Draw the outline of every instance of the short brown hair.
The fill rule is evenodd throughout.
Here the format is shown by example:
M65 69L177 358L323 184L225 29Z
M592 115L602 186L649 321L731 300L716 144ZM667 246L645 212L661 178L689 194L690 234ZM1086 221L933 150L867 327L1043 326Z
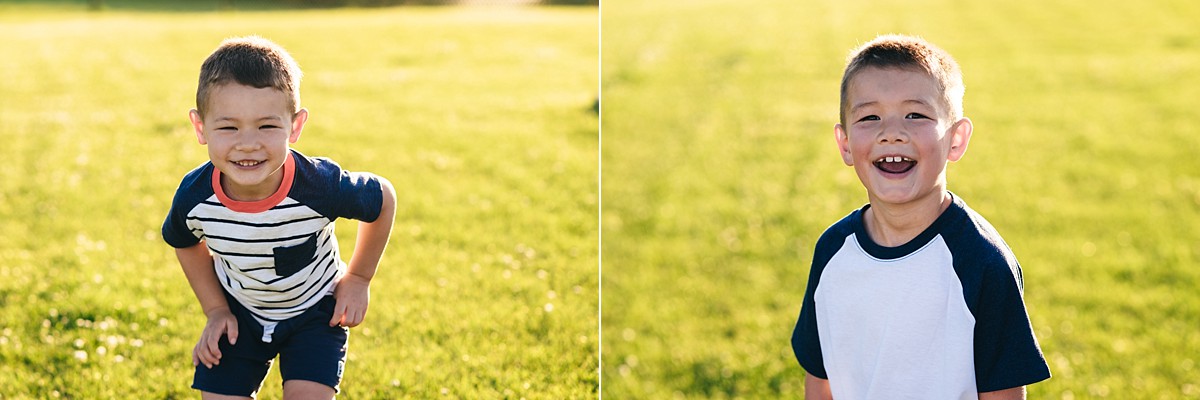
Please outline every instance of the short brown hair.
M848 90L850 81L858 72L868 67L885 68L916 69L931 76L939 87L943 101L954 121L963 118L963 98L965 91L961 71L956 61L944 50L918 37L899 35L882 35L852 51L841 82L840 122L844 126L846 122L846 114L849 108Z
M204 116L209 95L214 87L232 82L257 88L273 88L287 94L293 114L299 110L299 84L302 73L299 66L286 50L274 42L258 36L225 39L202 64L196 98L196 106L200 116Z

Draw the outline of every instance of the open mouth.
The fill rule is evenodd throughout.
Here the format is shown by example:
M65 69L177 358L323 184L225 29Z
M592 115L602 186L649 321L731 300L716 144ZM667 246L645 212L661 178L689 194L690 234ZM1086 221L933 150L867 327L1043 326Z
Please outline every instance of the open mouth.
M247 168L254 167L261 164L266 161L245 160L240 161L232 161L230 162L239 166Z
M885 156L873 162L874 165L879 169L885 172L893 174L901 174L910 171L917 164L916 160L901 156Z

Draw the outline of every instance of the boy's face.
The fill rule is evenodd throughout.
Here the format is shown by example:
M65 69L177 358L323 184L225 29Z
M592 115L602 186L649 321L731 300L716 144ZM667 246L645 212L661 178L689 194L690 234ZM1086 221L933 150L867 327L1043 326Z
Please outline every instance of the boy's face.
M936 196L940 202L946 186L945 169L947 161L958 161L965 152L972 128L971 122L966 118L956 121L949 120L949 111L933 78L918 70L868 67L859 71L849 82L847 94L849 110L846 115L846 126L839 124L835 126L835 135L844 162L854 168L858 177L865 187L872 204L906 204Z
M226 195L238 201L251 201L264 199L275 192L283 180L282 167L289 152L289 144L298 140L307 117L307 111L303 109L293 115L287 97L283 92L272 88L256 88L235 83L228 83L213 88L209 94L206 114L202 119L197 110L191 110L190 119L200 144L207 145L209 157L214 166L222 173L221 183Z

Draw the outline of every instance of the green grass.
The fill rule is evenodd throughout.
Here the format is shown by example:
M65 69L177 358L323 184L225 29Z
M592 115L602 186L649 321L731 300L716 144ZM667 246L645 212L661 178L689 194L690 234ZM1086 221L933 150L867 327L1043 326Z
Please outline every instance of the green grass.
M1172 399L1200 397L1200 268L1200 134L1196 108L1200 92L1200 7L1189 1L1121 2L976 2L917 0L888 5L864 1L763 1L703 0L668 2L605 1L602 13L602 127L603 393L610 398L800 398L804 375L791 354L789 338L800 307L815 239L826 227L867 200L863 188L836 153L831 126L837 121L838 84L847 51L881 33L919 34L952 52L964 69L967 88L965 108L976 128L966 158L949 167L949 187L998 227L1023 265L1026 302L1054 378L1029 387L1029 399L1137 398Z
M344 398L597 398L598 383L598 158L598 117L590 110L598 87L598 11L594 8L429 8L211 13L153 13L112 10L97 14L24 4L0 12L0 78L0 340L0 398L192 398L190 351L203 325L203 315L159 229L180 178L207 157L187 125L200 63L224 37L257 33L283 44L303 66L302 103L312 114L297 148L310 155L332 157L348 169L373 171L392 180L399 194L396 227L374 283L371 308L363 326L352 329L349 359L342 386ZM346 259L353 247L354 221L342 221L338 231ZM261 399L280 398L278 370L267 381Z

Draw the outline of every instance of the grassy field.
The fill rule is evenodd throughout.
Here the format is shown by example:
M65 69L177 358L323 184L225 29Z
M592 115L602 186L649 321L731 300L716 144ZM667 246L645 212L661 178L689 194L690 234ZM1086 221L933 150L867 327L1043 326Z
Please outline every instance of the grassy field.
M297 148L310 155L333 157L348 169L374 171L392 180L399 193L396 228L373 287L371 308L364 325L352 330L349 360L342 385L344 398L502 398L555 399L596 398L598 386L598 118L591 109L598 90L598 12L596 8L411 8L358 10L147 13L119 8L92 15L67 5L0 4L0 145L0 398L192 398L190 351L204 323L201 311L159 229L181 176L207 158L187 124L200 63L224 37L259 33L287 47L305 70L301 101L312 115ZM354 221L338 222L343 254L348 259L353 243ZM280 398L278 370L269 377L261 399Z
M915 0L886 5L865 1L703 0L664 2L604 1L602 45L602 129L603 391L606 398L800 398L804 375L791 354L789 338L800 307L815 239L826 227L867 200L860 183L837 156L831 128L837 119L838 84L847 51L881 33L919 34L952 52L964 69L967 88L965 108L976 129L967 157L949 168L950 187L997 227L1023 264L1027 305L1054 378L1029 387L1030 399L1200 399L1200 159L1193 154L1200 149L1200 32L1195 28L1200 6L1190 1L1120 2Z

